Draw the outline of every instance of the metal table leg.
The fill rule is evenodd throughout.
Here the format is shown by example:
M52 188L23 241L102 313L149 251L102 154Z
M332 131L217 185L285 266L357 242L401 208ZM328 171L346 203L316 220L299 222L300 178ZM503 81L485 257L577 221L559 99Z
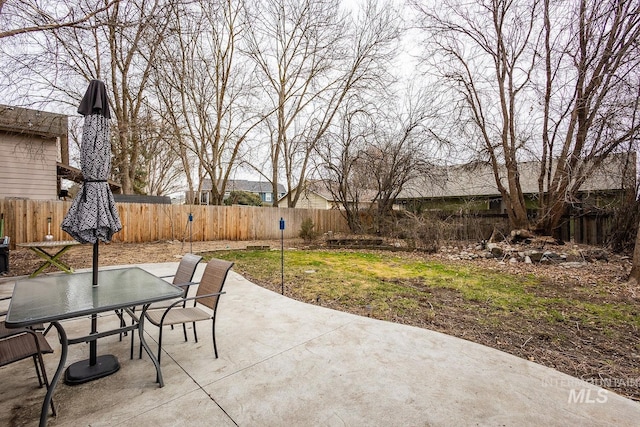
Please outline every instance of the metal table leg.
M135 315L131 309L126 309L128 313L132 318L133 320L138 322L138 328L140 342L142 347L143 347L153 363L156 369L157 376L155 381L158 382L160 387L164 387L164 383L158 358L154 355L152 351L146 342L144 335L144 321L146 312L150 304L146 304L143 308L139 316ZM132 338L132 352L133 350L133 336Z
M61 345L61 354L59 363L56 371L51 381L44 400L42 407L39 425L41 427L45 427L47 423L49 408L54 390L63 371L66 362L68 351L68 339L65 331L58 322L54 322L50 323L55 327L59 334Z

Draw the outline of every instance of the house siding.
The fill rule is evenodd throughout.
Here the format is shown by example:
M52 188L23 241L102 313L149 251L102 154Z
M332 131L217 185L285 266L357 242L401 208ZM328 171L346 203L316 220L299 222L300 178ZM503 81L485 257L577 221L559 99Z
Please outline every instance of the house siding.
M10 133L0 133L0 198L7 198L14 197L38 200L49 200L57 198L57 178L56 163L58 155L57 138L43 138Z
M304 192L300 197L296 205L297 208L306 209L330 209L330 205L327 200L312 192Z

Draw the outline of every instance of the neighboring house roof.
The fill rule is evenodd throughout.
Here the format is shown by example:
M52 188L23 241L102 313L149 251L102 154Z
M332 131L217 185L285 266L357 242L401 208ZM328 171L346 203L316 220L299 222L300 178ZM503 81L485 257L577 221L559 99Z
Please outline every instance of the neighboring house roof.
M491 166L486 163L472 163L442 168L435 168L428 174L412 180L406 184L397 199L433 198L485 196L483 197L500 197ZM634 188L635 184L636 169L635 153L631 153L631 159L627 158L629 153L611 154L601 165L593 171L580 188L582 192L596 191L619 190L626 188ZM540 169L540 162L523 162L518 165L522 190L524 194L534 194L538 192L538 177ZM503 166L500 173L506 187L506 172Z
M322 180L310 180L305 182L305 190L312 192L328 201L335 201L335 197L327 187L327 183Z
M57 175L62 178L72 181L78 184L82 184L84 182L84 178L81 170L77 168L58 162L57 165ZM121 189L121 185L113 180L109 179L108 182L110 187L113 192L119 192Z
M225 191L229 192L232 191L244 191L254 193L272 193L272 187L271 183L263 181L237 180L228 180ZM211 191L213 187L210 179L204 179L202 182L202 191ZM282 184L278 184L278 193L281 194L285 193L285 189Z
M321 180L306 180L303 185L300 185L296 188L291 191L292 195L296 196L295 195L300 187L304 188L303 189L303 194L310 193L323 200L330 203L335 201L333 194L327 188L325 181ZM280 201L284 200L287 196L287 193L281 197Z
M332 206L338 206L342 203L336 199L328 187L337 187L337 183L332 181L318 180L307 180L304 184L304 194L300 197L303 197L305 193L310 193L324 200ZM371 203L371 202L375 196L375 192L370 190L361 190L360 203ZM293 189L291 193L295 196L297 189ZM285 195L279 200L283 200L287 197ZM353 203L353 200L349 200L350 203Z
M68 116L61 114L4 105L0 105L0 130L7 132L22 134L39 136L47 138L53 138L66 136L68 132Z

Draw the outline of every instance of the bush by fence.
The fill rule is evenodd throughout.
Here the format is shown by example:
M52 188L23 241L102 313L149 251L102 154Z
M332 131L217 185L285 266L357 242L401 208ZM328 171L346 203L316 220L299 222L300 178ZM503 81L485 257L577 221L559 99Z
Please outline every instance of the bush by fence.
M122 203L116 203L124 229L114 236L113 242L141 243L162 240L187 240L191 238L196 241L231 240L236 241L278 239L281 235L279 225L280 217L285 220L284 238L298 238L303 221L308 218L312 219L316 231L323 233L330 231L337 232L348 232L348 225L339 211L333 210L300 209L242 206L211 206ZM71 201L49 201L6 199L0 199L0 213L4 215L5 227L5 234L11 237L11 246L15 249L15 244L43 240L48 231L47 218L51 218L51 233L55 240L71 240L70 236L61 230L60 225L66 213L71 205ZM189 214L194 220L189 224Z
M481 213L449 214L445 212L431 212L426 214L418 215L408 213L404 216L396 219L393 232L397 237L428 247L432 247L434 242L451 241L474 241L489 240L492 236L499 241L509 236L510 230L507 214ZM564 241L583 244L600 245L607 244L613 235L614 215L610 213L588 213L574 216L565 216L559 228L557 237Z

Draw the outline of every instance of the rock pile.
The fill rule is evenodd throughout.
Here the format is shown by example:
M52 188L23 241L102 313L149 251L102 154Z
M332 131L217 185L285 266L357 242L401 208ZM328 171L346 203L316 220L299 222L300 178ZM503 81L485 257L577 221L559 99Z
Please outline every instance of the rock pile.
M548 241L527 240L526 242L511 243L507 242L495 243L482 242L475 244L455 246L451 245L444 246L439 249L440 254L450 260L472 260L480 258L487 259L495 259L501 263L557 264L561 264L567 267L579 267L591 262L608 260L610 255L606 250L597 248L582 248L575 245L550 245Z

